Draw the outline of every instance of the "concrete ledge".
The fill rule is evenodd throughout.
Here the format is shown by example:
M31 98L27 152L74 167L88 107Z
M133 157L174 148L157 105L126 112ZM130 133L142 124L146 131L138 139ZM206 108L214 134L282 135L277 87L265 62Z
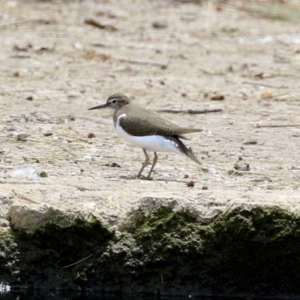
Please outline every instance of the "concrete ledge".
M60 210L50 206L23 205L17 204L11 206L8 215L11 227L2 227L0 241L0 251L2 258L0 262L0 280L13 286L35 289L87 289L97 291L148 292L175 295L205 295L291 297L300 294L299 280L300 274L300 220L299 215L275 206L241 205L208 218L200 217L192 207L184 207L174 198L143 198L140 205L131 210L126 219L113 226L102 216Z

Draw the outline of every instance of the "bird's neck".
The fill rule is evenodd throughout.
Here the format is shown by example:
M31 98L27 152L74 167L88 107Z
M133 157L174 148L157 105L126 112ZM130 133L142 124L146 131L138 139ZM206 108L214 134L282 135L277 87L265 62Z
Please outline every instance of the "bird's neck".
M121 108L115 108L113 111L113 118L114 126L116 127L117 120L121 112L121 109L124 107L119 107Z

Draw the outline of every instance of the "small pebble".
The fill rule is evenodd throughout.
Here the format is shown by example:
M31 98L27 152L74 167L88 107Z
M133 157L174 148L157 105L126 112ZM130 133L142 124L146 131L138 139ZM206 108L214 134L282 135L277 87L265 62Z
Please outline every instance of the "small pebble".
M188 187L194 187L195 184L193 180L190 181L186 183Z
M159 21L155 21L152 23L152 27L158 29L163 29L168 27L167 23L165 22Z
M71 121L75 121L76 119L74 115L69 115L65 117L67 118L66 119Z
M47 136L51 136L54 134L52 132L48 131L49 132L44 132L43 135L47 137Z
M273 95L272 91L271 91L267 89L263 90L261 94L261 98L265 99L269 98L272 98L273 96Z
M89 133L87 137L90 138L95 138L95 134L93 133Z
M239 160L240 161L237 161L234 165L234 169L240 171L250 171L250 166L249 164Z
M214 101L221 101L225 100L225 96L221 94L216 94L218 93L211 95L210 99Z
M42 122L48 122L52 119L51 118L47 113L39 112L35 112L37 113L34 113L31 115L35 117L37 121Z
M257 143L257 141L255 140L250 140L243 143L245 145L256 145Z
M120 168L121 166L116 163L112 162L109 162L105 164L105 166L112 167L116 167Z
M16 138L18 142L19 141L27 141L27 139L29 136L29 134L21 133L19 134L18 134Z
M48 177L48 176L47 172L43 171L39 171L41 172L38 172L39 177L44 177L42 178Z

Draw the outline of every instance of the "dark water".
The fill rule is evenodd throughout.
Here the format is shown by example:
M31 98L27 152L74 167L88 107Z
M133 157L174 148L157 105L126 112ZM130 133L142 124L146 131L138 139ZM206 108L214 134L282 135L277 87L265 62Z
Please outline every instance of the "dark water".
M44 291L40 292L11 292L3 294L0 294L0 300L62 300L122 300L171 300L194 299L217 300L249 300L252 298L238 298L208 297L204 297L182 296L183 297L171 296L167 297L167 296L142 295L138 296L134 295L119 295L115 294L103 295L103 293L85 293L85 294L73 292L48 292ZM280 300L279 298L275 300Z
M45 299L54 300L96 300L94 299L101 300L124 300L129 298L124 298L119 295L105 295L105 296L101 293L85 294L73 292L50 292L46 291L32 292L25 291L27 292L14 291L16 292L9 292L4 294L0 294L0 300L47 300ZM135 300L135 298L130 298L132 299ZM137 299L143 299L141 298L136 298Z
M42 292L11 292L3 294L0 294L0 300L49 300L97 300L140 300L163 300L170 299L174 300L178 299L190 299L187 297L180 298L176 297L171 298L152 296L145 296L123 295L117 295L113 294L107 295L103 295L103 293L88 293L83 294L74 292L55 292L53 293L44 291Z
M140 295L132 294L121 294L105 293L101 292L97 293L93 292L94 293L85 292L77 291L79 292L71 291L67 291L51 292L43 290L44 291L12 291L5 293L0 288L0 300L66 300L130 300L175 300L192 299L215 300L267 300L274 299L279 300L296 299L300 299L300 298L286 297L288 298L267 297L263 298L247 297L204 297L188 295L184 296L170 296L154 295L138 294Z
M24 293L20 292L11 292L4 294L0 294L0 300L62 300L175 300L192 299L215 300L255 300L260 298L238 297L233 298L229 297L207 297L185 296L180 297L178 296L153 296L146 295L142 296L130 295L113 295L115 294L107 295L103 295L103 293L99 293L83 294L71 292L48 293L44 291L42 293L36 292L32 293L28 292ZM284 300L282 299L276 298L276 300Z

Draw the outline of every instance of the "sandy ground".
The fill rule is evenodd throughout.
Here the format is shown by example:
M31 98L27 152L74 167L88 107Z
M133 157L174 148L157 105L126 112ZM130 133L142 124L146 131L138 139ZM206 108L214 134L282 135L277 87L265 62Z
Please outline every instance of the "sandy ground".
M287 21L263 17L229 4L222 5L209 1L203 5L165 1L106 0L108 1L6 1L1 4L0 19L0 142L0 212L3 217L15 199L27 205L32 201L65 209L98 212L117 220L147 196L173 198L191 203L209 215L237 203L273 204L293 209L299 209L300 165L300 74L300 46L293 39L300 27L300 20ZM117 92L127 93L135 102L154 110L166 109L189 110L221 109L223 111L204 114L161 114L178 125L202 128L202 132L189 135L190 140L185 141L204 164L199 166L183 156L161 153L151 181L130 178L138 172L144 157L142 151L126 143L115 133L110 110L88 111L90 107L104 103L109 95ZM240 175L231 172L238 160L251 169ZM99 27L91 25L92 21L98 22ZM115 163L121 167L112 167L110 163Z

